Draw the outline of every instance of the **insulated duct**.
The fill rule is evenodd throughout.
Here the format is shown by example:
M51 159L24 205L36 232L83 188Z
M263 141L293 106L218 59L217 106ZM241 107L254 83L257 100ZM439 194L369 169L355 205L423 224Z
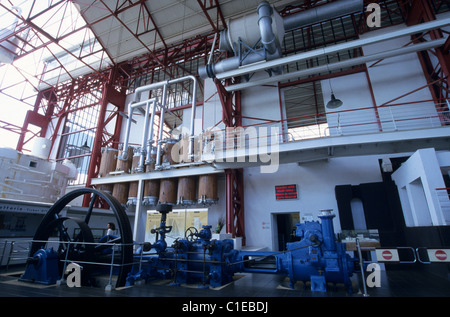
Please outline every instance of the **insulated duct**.
M323 5L318 6L286 17L283 20L284 28L286 32L298 28L310 25L328 20L338 18L354 12L363 12L363 1L359 0L347 0L343 1L339 0Z
M348 50L393 39L418 33L426 32L432 30L440 28L445 26L450 25L450 18L446 18L444 19L436 20L402 28L388 33L372 36L321 48L281 58L263 63L255 64L221 73L216 76L218 79L222 79L239 76L263 70L268 68L275 67L291 63L300 62L304 60Z
M363 10L363 0L337 0L337 1L298 13L283 19L276 10L267 1L262 1L259 5L256 13L234 20L228 21L228 28L220 33L219 49L223 51L233 52L235 56L221 61L214 64L209 64L199 68L198 72L202 79L211 78L215 78L218 74L231 71L247 65L274 60L281 58L281 43L284 37L286 31L353 13L354 12ZM278 75L281 74L281 67L269 68L265 69L271 71ZM257 49L259 42L261 42L263 49ZM246 46L247 50L241 48Z
M224 88L228 91L233 91L240 90L254 86L267 84L275 81L276 82L301 77L305 77L323 72L331 71L362 64L388 58L424 50L435 48L444 45L446 38L439 39L411 45L396 49L382 52L371 55L358 57L343 61L325 65L319 66L312 68L293 72L259 80L239 84L231 85Z
M284 36L283 18L278 13L268 2L264 1L259 4L256 13L237 19L228 21L229 28L220 33L219 49L223 51L233 52L235 56L219 62L215 64L210 64L199 68L199 74L202 79L213 78L220 73L236 69L242 66L253 64L258 62L277 59L281 57L281 48L280 44ZM276 68L270 69L277 74L281 74L281 68ZM264 49L256 49L260 41ZM242 47L251 48L243 52Z

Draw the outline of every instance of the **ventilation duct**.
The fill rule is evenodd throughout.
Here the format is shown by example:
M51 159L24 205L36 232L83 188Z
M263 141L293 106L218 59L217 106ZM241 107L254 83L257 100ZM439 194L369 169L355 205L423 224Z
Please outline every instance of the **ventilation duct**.
M353 13L359 11L363 11L363 0L337 0L337 1L304 11L285 18L281 17L277 11L266 1L261 2L258 7L256 13L239 18L228 22L228 28L220 33L219 50L233 52L235 56L221 61L217 63L204 66L199 68L199 74L202 79L210 78L214 78L221 73L237 69L241 67L260 62L265 62L281 58L281 45L286 31ZM281 74L282 67L266 68L266 70L277 75Z
M341 17L350 14L354 12L362 12L363 8L363 1L359 0L348 0L342 1L338 0L324 5L322 5L288 16L283 19L284 28L286 32L294 29L303 27L317 23Z

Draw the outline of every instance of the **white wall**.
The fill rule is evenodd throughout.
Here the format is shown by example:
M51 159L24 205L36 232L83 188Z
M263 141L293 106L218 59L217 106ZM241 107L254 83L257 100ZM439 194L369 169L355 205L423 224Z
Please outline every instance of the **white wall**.
M375 110L371 96L367 77L365 73L358 73L322 81L321 82L323 97L325 104L331 99L331 88L335 95L335 97L344 103L341 107L334 109L325 108L327 113L327 120L329 127L329 135L333 136L338 135L343 135L375 132L379 132L379 126ZM367 109L355 111L348 111L363 108Z
M220 122L222 119L222 107L219 96L217 92L217 88L212 79L206 79L204 82L204 106L202 110L203 112L203 126L205 130L212 127L216 127L216 129L224 129L225 127L224 123Z
M362 183L378 182L382 181L378 160L382 156L364 156L358 157L336 158L299 165L295 163L281 165L277 173L271 174L261 174L258 167L244 169L245 215L245 222L247 242L247 246L261 246L272 248L276 242L273 236L275 225L272 220L272 213L300 212L300 217L311 214L316 221L320 209L332 209L336 216L334 220L335 231L340 232L337 203L335 196L335 185L358 185ZM275 197L275 185L297 184L299 199L295 200L277 201Z
M326 109L328 123L330 127L330 135L376 132L380 131L380 126L383 131L428 128L441 126L440 121L437 115L435 104L428 100L432 99L417 53L411 53L374 62L367 63L368 73L377 109L370 109L358 111L346 111L361 108L369 108L374 106L366 73L359 73L321 81L323 95L325 103L331 99L331 87L337 98L343 101L343 105L336 109ZM410 37L404 37L369 45L363 46L363 55L369 55L406 46L410 41ZM361 38L370 37L389 32L406 26L400 25L373 31L362 35ZM387 103L392 104L407 103L403 105L388 107L379 107ZM336 128L339 124L340 128Z

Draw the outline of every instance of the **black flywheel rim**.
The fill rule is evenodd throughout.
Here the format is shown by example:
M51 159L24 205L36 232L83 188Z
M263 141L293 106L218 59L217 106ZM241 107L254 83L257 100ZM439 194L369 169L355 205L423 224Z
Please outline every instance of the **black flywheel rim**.
M37 251L44 247L50 236L50 231L55 228L55 225L59 225L62 221L68 219L75 220L78 224L84 237L78 242L89 242L93 241L92 234L87 226L93 209L94 203L97 199L103 199L110 207L117 221L120 237L119 241L114 241L120 245L120 252L115 253L115 260L118 256L119 260L114 262L118 267L115 288L125 286L127 276L130 271L133 260L133 240L130 222L123 206L111 195L105 192L90 188L83 188L81 189L73 190L62 197L50 208L40 224L34 236L32 245L30 251L30 257ZM60 217L59 213L72 201L77 198L86 195L90 195L91 201L87 211L86 218L82 221L74 218ZM87 257L94 253L92 248L88 248Z

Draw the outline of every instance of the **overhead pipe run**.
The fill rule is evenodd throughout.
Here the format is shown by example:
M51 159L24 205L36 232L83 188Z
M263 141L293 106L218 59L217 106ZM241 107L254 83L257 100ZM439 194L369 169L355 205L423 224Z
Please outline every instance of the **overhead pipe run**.
M324 5L298 13L288 17L283 18L279 14L268 2L262 1L259 5L256 13L234 20L229 21L227 29L221 32L220 36L219 49L226 51L233 52L235 56L221 61L217 63L203 66L198 69L199 74L202 79L211 78L219 78L220 73L230 72L257 63L266 64L263 62L274 61L281 58L281 43L284 37L285 32L297 28L363 10L363 0L339 0L332 3ZM278 66L272 67L266 67L262 70L269 70L270 73L281 74L282 68ZM256 49L260 41L264 50ZM246 51L242 51L242 46L248 47Z
M282 81L294 78L303 77L324 72L330 71L362 64L378 60L397 56L415 52L435 48L441 46L446 42L446 38L441 38L441 39L429 41L418 44L407 46L401 48L378 53L366 56L359 57L343 61L307 69L268 78L224 87L228 91L233 91L240 90L258 85L266 84L275 81Z
M221 73L216 76L218 79L222 79L239 76L263 70L267 68L278 67L286 64L298 62L316 57L332 54L342 51L348 50L397 38L440 28L445 26L450 25L450 18L437 20L403 28L387 33L342 43L331 46L325 47L294 55L281 58L263 63L251 65L237 69Z
M338 0L324 5L317 6L301 12L283 18L284 30L285 28L286 32L299 28L329 20L337 18L356 12L362 12L364 4L362 0L348 0L342 1Z

